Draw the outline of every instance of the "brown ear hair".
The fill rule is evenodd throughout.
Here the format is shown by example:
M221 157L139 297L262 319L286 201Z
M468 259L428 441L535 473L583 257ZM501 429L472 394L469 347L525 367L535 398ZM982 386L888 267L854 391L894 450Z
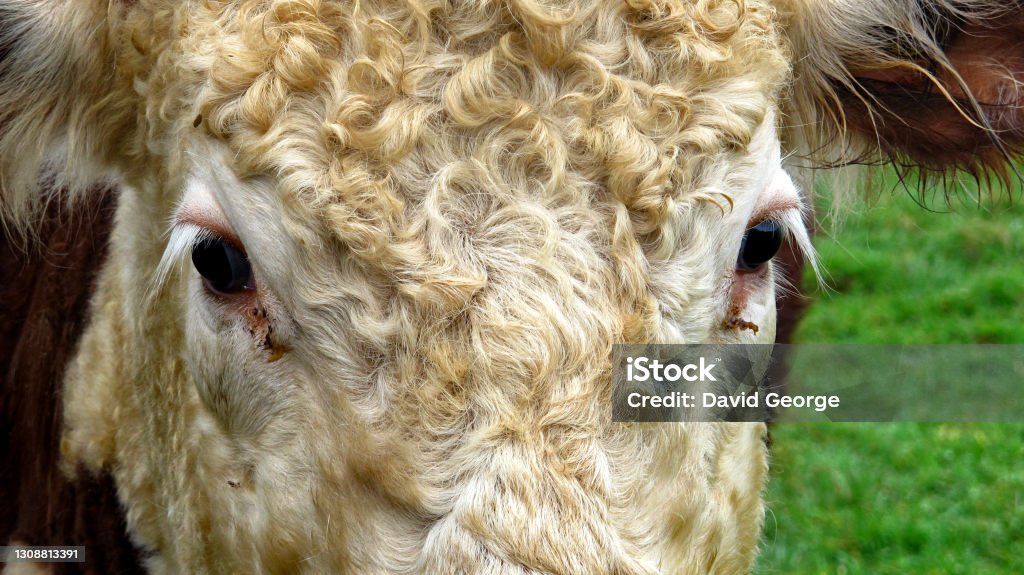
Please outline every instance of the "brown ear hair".
M1012 162L1024 149L1024 4L1018 0L813 0L783 1L782 9L793 51L795 82L790 111L794 141L804 143L805 151L818 165L885 161L918 168L926 175L948 175L960 169L981 178L994 174L1005 181L1018 176Z
M39 181L46 181L43 188L86 188L102 176L115 142L122 137L128 114L124 96L114 93L116 67L110 21L119 4L102 0L4 0L0 5L0 224L9 231L12 222L16 230L27 224L44 197Z

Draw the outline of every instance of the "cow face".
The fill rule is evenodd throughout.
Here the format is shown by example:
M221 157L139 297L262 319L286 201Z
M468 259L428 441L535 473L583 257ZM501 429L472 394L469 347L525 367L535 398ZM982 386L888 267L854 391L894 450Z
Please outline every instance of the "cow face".
M114 473L132 533L157 571L552 572L745 572L756 550L766 460L760 425L621 426L610 422L610 350L613 343L770 342L774 336L773 254L786 234L806 248L801 198L782 164L783 152L851 151L828 143L882 126L883 152L939 169L989 167L1014 143L1019 112L991 113L1015 98L1013 73L957 75L955 59L972 57L973 26L999 38L1004 31L964 7L925 11L916 4L749 2L422 3L301 1L80 3L57 6L26 0L0 7L0 166L6 211L25 220L39 169L69 185L113 176L123 188L111 252L66 390L67 457ZM908 94L931 98L941 94L934 114L904 104ZM958 133L974 144L974 155L941 144ZM894 113L908 130L891 129Z

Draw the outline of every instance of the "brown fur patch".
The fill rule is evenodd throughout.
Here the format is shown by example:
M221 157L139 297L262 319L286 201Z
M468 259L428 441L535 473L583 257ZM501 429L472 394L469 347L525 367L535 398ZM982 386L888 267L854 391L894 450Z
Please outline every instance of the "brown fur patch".
M32 545L85 545L88 562L52 564L52 573L124 573L141 572L137 554L128 540L113 482L108 475L93 477L83 471L72 481L59 470L62 380L66 364L83 329L95 277L106 256L106 245L114 204L113 194L99 189L69 214L58 202L51 205L44 222L37 229L42 244L28 250L0 235L0 346L0 433L8 442L0 452L0 543L16 540Z
M795 45L798 84L793 112L798 115L822 113L816 120L805 120L818 129L808 132L810 154L824 160L831 145L851 136L853 141L838 145L839 157L825 164L892 162L903 168L920 168L924 187L936 174L940 179L961 170L987 181L993 175L1006 182L1015 178L1009 162L1024 149L1024 45L1019 41L1024 33L1024 4L1018 1L992 2L985 0L914 2L853 1L795 2L788 9L805 28L791 35Z

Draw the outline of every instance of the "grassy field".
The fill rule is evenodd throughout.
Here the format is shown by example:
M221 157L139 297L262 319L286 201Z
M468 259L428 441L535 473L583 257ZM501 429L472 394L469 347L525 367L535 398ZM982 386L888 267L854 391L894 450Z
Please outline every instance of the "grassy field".
M781 424L774 427L773 468L767 495L768 513L758 574L1024 574L1024 424L827 424ZM816 301L796 338L801 342L922 343L1024 343L1024 201L1018 192L1016 202L984 200L982 208L968 200L928 202L924 208L901 189L845 216L840 229L825 221L817 246L833 293L815 292Z

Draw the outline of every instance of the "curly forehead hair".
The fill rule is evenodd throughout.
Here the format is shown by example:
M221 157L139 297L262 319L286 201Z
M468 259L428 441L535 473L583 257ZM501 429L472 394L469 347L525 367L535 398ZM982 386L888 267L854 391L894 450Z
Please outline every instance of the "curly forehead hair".
M207 34L188 32L211 58L201 111L211 132L236 148L241 172L270 172L284 176L293 187L313 194L316 202L341 203L353 209L387 214L405 202L420 202L433 174L445 167L463 189L545 197L600 187L643 217L644 231L653 231L672 204L698 188L702 165L728 150L746 146L788 68L765 5L706 1L683 6L656 2L603 2L576 4L564 11L534 2L322 2L315 0L248 1L237 7L209 8L191 17ZM374 187L376 200L367 197L366 186Z

